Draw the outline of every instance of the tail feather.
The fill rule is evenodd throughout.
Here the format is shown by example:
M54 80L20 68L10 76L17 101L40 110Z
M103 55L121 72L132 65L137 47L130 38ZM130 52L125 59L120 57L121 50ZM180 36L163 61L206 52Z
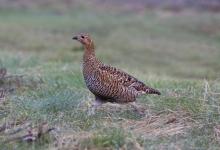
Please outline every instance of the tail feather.
M138 91L139 91L139 95L140 93L144 94L142 93L149 94L154 94L161 95L161 92L160 94L159 90L154 89L145 85L144 83L140 81L135 81L137 82L132 83L130 86L134 88Z
M146 88L145 92L147 93L145 94L154 94L161 95L161 94L158 90L151 88L147 87L149 88Z

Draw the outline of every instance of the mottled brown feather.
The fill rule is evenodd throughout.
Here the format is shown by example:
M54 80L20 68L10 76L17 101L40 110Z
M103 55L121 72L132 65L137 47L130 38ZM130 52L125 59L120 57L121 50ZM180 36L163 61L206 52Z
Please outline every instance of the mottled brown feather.
M105 75L108 76L113 75L113 76L118 83L123 85L124 86L129 88L133 88L137 90L139 92L143 92L147 94L156 94L160 95L160 92L157 90L151 88L147 86L142 82L140 81L136 78L128 74L121 70L117 69L117 68L102 64L99 68L103 71L104 71Z

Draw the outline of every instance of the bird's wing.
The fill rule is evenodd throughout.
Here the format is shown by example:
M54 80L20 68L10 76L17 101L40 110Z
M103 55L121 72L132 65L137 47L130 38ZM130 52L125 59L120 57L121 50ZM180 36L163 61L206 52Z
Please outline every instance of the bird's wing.
M148 94L156 94L160 95L160 92L157 90L151 88L145 85L145 84L134 77L126 73L125 72L114 67L109 66L104 64L103 64L99 66L99 68L102 74L104 74L105 78L108 78L109 82L118 82L116 83L124 86L128 88L136 90L139 94L147 93Z

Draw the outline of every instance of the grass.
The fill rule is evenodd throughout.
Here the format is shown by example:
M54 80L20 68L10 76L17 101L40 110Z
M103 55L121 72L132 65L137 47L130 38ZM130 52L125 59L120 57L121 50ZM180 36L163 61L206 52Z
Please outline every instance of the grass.
M105 13L101 10L85 9L59 14L49 11L36 12L28 10L24 11L18 10L11 11L1 10L0 15L0 66L7 68L9 79L2 81L0 86L11 90L0 101L0 127L6 124L6 129L0 130L0 149L105 149L210 149L219 149L219 138L216 129L219 123L220 84L219 79L220 71L219 50L220 34L219 29L220 19L218 14L209 13L183 12L177 15L165 12L144 12L140 14L130 13L126 14L120 13ZM150 95L141 97L137 100L138 104L144 112L144 116L139 114L129 105L106 104L100 108L94 116L87 116L87 110L94 97L85 86L81 71L82 56L83 52L79 44L71 40L73 34L83 31L90 32L97 46L97 55L102 61L127 71L151 86L157 88L162 92L162 96L154 96ZM30 132L46 133L42 136L38 135L35 142L27 142L23 140L13 140L14 136L20 137ZM50 132L35 131L35 127L41 126L44 121L49 127L56 128ZM28 127L22 128L27 123L31 123ZM19 132L14 132L19 128Z

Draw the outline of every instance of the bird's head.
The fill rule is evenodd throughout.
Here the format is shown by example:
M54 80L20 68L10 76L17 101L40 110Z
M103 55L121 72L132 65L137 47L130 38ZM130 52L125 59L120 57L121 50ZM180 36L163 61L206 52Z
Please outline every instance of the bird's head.
M79 41L82 45L88 48L94 48L93 42L88 34L82 33L76 35L71 39Z

